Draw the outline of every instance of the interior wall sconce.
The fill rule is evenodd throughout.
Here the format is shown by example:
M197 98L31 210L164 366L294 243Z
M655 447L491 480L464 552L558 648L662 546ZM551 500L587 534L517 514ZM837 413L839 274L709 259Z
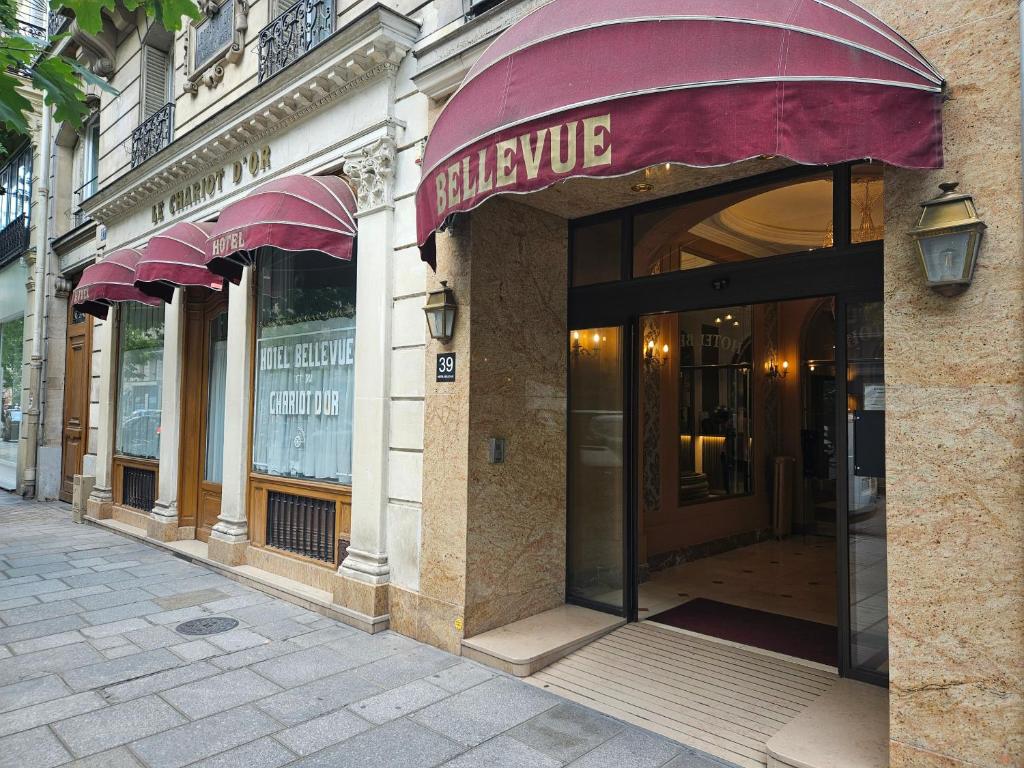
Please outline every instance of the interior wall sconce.
M783 360L780 365L773 355L765 364L765 370L769 380L774 381L784 380L788 376L789 368L789 364L788 360Z
M917 226L908 232L915 242L928 286L942 295L952 297L964 292L972 282L983 233L986 228L985 223L979 218L971 195L956 192L958 182L939 184L943 194L920 204L923 210Z
M607 339L598 332L592 332L575 330L571 332L570 351L573 361L577 362L582 359L600 353L601 343Z
M432 338L443 343L448 343L453 336L457 305L453 292L448 286L447 281L441 281L441 289L428 293L428 298L424 308L429 332Z
M644 348L644 361L647 366L660 366L664 364L668 361L670 346L666 343L659 345L655 339L648 339L647 343Z

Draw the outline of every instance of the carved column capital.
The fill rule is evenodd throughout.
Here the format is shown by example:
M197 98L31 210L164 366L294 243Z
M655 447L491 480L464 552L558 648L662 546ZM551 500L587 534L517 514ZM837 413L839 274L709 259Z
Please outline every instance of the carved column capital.
M394 207L394 183L397 149L397 143L392 136L384 136L346 157L345 166L345 173L355 183L356 187L360 216L383 207Z

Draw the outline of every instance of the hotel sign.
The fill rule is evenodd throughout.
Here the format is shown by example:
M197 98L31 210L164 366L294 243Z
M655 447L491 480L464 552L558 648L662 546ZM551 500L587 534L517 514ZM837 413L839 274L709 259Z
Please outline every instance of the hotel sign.
M236 187L245 181L257 178L271 169L271 146L265 145L258 149L254 149L242 157L174 191L164 200L158 202L152 206L152 224L161 224L167 215L173 217L191 208L214 199L224 192L225 177L229 179L232 186Z

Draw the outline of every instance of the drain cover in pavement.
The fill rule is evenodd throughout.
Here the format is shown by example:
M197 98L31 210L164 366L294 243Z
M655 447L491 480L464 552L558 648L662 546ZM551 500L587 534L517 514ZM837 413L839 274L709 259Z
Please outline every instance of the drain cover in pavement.
M203 635L211 635L225 632L238 626L239 622L235 619L226 617L207 617L187 621L177 626L175 630L184 635L194 636Z

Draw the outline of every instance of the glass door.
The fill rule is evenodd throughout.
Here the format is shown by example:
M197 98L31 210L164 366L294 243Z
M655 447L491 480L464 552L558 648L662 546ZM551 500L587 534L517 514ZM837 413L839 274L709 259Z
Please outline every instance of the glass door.
M888 676L886 523L884 337L882 301L850 301L845 304L842 344L846 373L845 432L846 455L843 464L846 493L844 518L841 522L847 558L839 578L843 601L848 610L846 631L841 634L844 672L854 677L884 684Z
M626 582L628 566L626 526L627 498L627 424L626 359L627 337L623 327L598 327L571 331L569 342L569 379L567 559L567 601L625 615L628 608Z

